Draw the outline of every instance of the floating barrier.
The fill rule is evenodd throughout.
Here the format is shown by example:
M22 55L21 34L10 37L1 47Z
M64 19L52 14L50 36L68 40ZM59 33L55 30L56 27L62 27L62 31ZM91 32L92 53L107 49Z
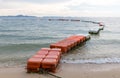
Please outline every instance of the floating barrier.
M55 70L60 60L61 56L61 50L56 48L52 49L48 48L41 48L37 53L30 58L28 59L27 64L27 72L40 72L40 70L41 68L48 71L55 72Z
M36 54L32 56L32 57L28 59L27 64L27 72L41 72L45 71L50 72L55 72L57 67L59 63L61 58L61 54L64 53L66 53L73 48L81 44L87 40L91 39L90 38L90 37L88 34L87 36L81 35L73 35L75 36L71 36L67 38L57 42L53 44L50 44L50 48L42 48L37 52L36 53Z
M100 25L98 26L103 26L105 25L101 22L97 23Z
M67 52L78 45L86 41L86 39L87 41L89 37L90 39L90 36L88 37L89 36L85 37L87 36L77 35L73 35L75 36L71 36L67 38L56 43L50 44L50 48L60 48L62 52L62 53L66 53Z
M59 21L69 21L69 19L56 19Z
M89 30L89 32L87 33L92 34L99 34L101 30L105 29L104 28L104 25L100 23L99 24L99 28L96 30Z
M71 19L71 21L78 21L79 22L81 20L77 19Z
M47 55L48 53L48 51L38 51L37 54L42 55Z
M56 68L58 64L58 61L55 59L45 58L42 62L42 69L53 72L55 72Z
M59 19L48 19L48 21L69 21L76 22L80 22L80 19L69 19L65 18L67 19L61 18Z
M100 30L100 29L96 30L89 30L89 34L99 34Z
M31 57L36 58L40 58L44 59L46 56L47 55L43 55L37 54Z
M103 30L105 25L101 22L99 22L99 30Z
M89 34L76 34L79 36L85 36L85 41L83 42L90 40L88 39L92 39L91 38ZM80 42L80 44L81 44L81 43Z
M33 57L29 59L27 63L27 72L39 72L39 67L40 69L43 58L35 58Z
M104 28L104 26L100 26L99 29L99 30L103 30Z

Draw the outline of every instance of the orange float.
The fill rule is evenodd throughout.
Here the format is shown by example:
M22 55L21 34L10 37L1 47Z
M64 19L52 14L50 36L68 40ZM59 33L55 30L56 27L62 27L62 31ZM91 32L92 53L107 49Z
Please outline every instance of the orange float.
M34 55L29 59L28 58L27 65L27 71L30 72L38 72L42 69L52 72L56 72L55 71L60 60L61 56L62 53L66 53L67 52L78 45L86 41L89 37L87 38L86 36L78 35L73 35L75 36L71 36L56 43L50 44L50 48L42 48Z
M46 55L50 52L46 51L40 51L42 50L39 51L35 54L42 55Z
M47 58L43 60L42 63L42 68L49 71L55 72L56 68L58 64L58 63L56 59L47 59Z
M41 58L43 59L47 56L42 54L43 55L41 55L37 54L32 56L34 58Z
M35 58L31 57L33 58L28 59L27 64L27 72L39 72L39 67L40 69L41 65L43 59L41 58Z

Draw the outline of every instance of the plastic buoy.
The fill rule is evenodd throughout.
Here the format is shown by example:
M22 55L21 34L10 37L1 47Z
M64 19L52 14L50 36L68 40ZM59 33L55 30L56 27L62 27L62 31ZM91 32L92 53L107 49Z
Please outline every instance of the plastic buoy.
M31 56L34 58L41 58L43 59L47 56L45 55L41 54L43 55L38 54Z
M97 23L100 25L98 26L103 26L105 25L101 22Z
M37 58L31 57L33 58L28 59L27 64L27 70L28 74L30 72L39 72L39 67L40 69L41 65L43 59L41 58Z
M42 63L42 68L49 71L54 72L55 72L56 68L58 64L57 60L55 59L47 59L47 58L43 60Z
M46 51L40 51L42 50L38 51L36 54L42 55L46 55L50 52Z
M67 38L53 44L50 44L50 48L42 48L34 55L27 61L27 71L30 72L42 72L44 71L55 72L56 69L58 64L59 64L59 63L61 56L62 53L66 53L67 52L78 45L86 41L87 38L88 40L89 36L77 35L73 35L75 36L71 36Z

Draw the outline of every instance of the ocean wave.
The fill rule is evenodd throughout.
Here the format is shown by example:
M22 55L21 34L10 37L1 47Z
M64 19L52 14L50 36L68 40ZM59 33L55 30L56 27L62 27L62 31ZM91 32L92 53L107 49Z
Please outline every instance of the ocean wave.
M66 59L61 60L62 63L71 63L78 64L76 63L83 64L100 64L113 63L120 63L120 58L114 58L116 57L112 58L103 58L89 59L78 59L80 60L76 59L78 60L73 59L69 59L65 60Z

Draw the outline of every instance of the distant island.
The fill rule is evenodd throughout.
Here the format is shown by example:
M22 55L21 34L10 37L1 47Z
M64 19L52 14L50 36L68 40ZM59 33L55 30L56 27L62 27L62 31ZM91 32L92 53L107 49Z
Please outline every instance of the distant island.
M34 18L37 16L33 16L23 15L14 15L16 16L12 15L7 15L9 16L0 16L1 17L33 17L31 18L35 17Z

